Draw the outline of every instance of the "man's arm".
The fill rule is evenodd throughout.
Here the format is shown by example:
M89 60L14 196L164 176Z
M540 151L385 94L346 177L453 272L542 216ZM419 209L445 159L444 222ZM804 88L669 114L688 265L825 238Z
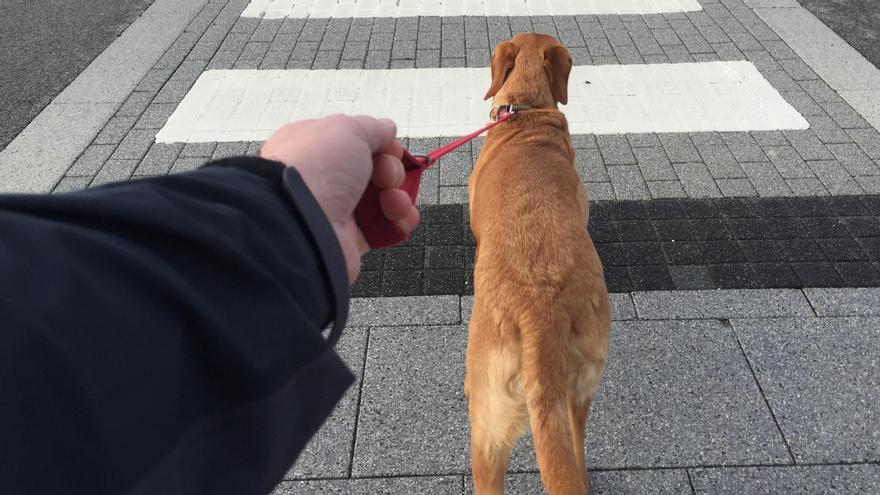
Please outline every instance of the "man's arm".
M319 332L334 318L342 325L348 301L344 259L338 245L327 247L328 224L295 171L265 160L243 159L185 174L120 184L58 196L0 196L0 493L171 493L254 494L269 492L354 379Z

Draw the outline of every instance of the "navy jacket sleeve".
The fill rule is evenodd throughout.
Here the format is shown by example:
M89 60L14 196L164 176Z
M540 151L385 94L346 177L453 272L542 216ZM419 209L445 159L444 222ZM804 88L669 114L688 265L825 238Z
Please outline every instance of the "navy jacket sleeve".
M354 379L321 332L331 320L341 329L348 303L345 263L329 224L296 172L265 160L240 158L219 162L190 173L112 185L58 196L0 196L0 494L264 494L271 491Z

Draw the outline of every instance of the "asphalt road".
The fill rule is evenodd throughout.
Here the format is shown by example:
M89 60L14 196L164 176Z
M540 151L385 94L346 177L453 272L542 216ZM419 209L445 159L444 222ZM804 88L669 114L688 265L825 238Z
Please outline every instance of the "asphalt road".
M880 0L798 0L802 5L827 25L876 66L880 69Z
M155 0L0 0L0 151L4 148L96 57L120 35Z

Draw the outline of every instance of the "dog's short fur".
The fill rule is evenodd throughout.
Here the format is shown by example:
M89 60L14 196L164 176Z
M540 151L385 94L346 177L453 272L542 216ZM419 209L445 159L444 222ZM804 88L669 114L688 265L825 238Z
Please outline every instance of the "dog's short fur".
M549 35L521 34L496 46L491 65L492 81L486 98L494 97L495 104L529 105L533 107L489 131L469 182L471 227L477 242L474 278L475 299L469 330L465 389L469 402L473 477L477 495L501 494L510 450L530 422L544 487L552 495L589 493L584 451L584 437L588 412L602 375L607 352L611 312L601 264L587 231L588 213L587 194L574 167L574 152L564 115L557 108L557 102L566 104L568 78L572 65L568 50Z

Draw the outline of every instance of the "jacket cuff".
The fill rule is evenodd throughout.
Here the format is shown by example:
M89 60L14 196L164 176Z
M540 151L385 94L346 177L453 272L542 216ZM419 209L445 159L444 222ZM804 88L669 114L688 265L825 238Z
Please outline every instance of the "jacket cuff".
M347 320L350 296L346 263L341 247L332 226L318 203L295 168L286 166L279 162L256 157L240 157L210 162L204 166L233 166L251 172L269 179L283 190L299 212L316 247L325 279L329 281L335 304L335 314L328 342L334 346L341 335Z

